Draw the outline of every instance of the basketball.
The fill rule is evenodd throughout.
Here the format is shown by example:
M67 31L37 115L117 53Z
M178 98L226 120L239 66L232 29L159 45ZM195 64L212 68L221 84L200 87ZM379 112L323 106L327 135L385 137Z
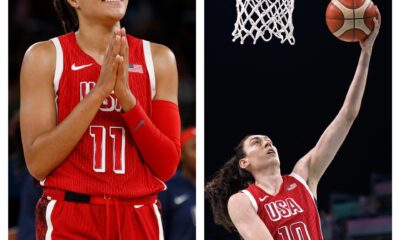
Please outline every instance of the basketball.
M348 42L355 42L364 40L371 32L374 27L374 23L373 18L377 16L376 7L371 0L332 0L329 4L326 11L326 22L329 29L333 34L335 36L341 40Z

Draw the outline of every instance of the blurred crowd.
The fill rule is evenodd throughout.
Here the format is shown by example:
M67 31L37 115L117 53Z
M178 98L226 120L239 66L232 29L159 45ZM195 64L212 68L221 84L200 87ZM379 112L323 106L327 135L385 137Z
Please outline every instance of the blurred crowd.
M9 219L10 238L18 236L18 239L34 239L33 225L34 221L34 205L41 194L40 189L34 186L33 180L26 168L22 150L19 126L19 76L22 60L25 52L34 42L44 41L56 36L64 34L61 24L52 5L52 1L15 0L9 2L9 106L9 167L8 171L9 179ZM195 125L195 86L195 63L196 59L195 54L195 0L174 0L170 1L152 0L131 0L124 18L121 23L130 35L168 46L174 53L177 61L179 77L179 105L182 123L182 130ZM178 174L183 173L179 170Z
M392 239L392 185L391 178L387 176L378 174L372 174L370 180L370 195L355 195L339 193L334 193L330 194L330 212L320 211L322 231L323 229L324 239L329 240L387 240Z

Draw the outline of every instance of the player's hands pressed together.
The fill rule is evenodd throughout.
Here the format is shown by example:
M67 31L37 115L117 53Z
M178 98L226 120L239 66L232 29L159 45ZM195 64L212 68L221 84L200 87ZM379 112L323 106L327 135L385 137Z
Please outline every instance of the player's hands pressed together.
M377 17L373 19L374 23L374 28L370 35L363 41L360 41L360 45L363 51L366 51L366 53L371 54L372 49L376 38L379 32L379 31L381 24L381 15L379 11L378 7L376 7Z
M114 90L117 78L119 65L123 63L123 58L120 54L122 41L121 40L121 30L119 29L113 33L113 36L107 48L99 77L95 88L79 102L73 110L62 122L57 124L57 113L55 103L55 96L53 80L53 74L55 70L56 54L54 44L49 41L36 44L29 48L24 58L23 64L21 68L21 129L25 156L27 165L30 172L36 179L43 180L61 164L74 149L96 115L102 103L111 93ZM43 64L38 64L39 59ZM43 107L37 109L39 105ZM74 131L70 131L73 127Z
M107 48L105 56L102 65L100 75L96 87L103 92L104 99L105 98L110 95L114 89L117 77L119 63L122 62L122 58L120 54L121 46L121 30L117 29L119 30L115 30L112 38Z
M129 79L128 73L129 57L129 50L128 41L126 36L126 32L125 28L120 29L121 39L121 45L119 55L121 56L118 62L118 66L116 82L114 88L114 92L116 96L119 101L124 112L127 112L136 105L136 99L129 87L128 79Z

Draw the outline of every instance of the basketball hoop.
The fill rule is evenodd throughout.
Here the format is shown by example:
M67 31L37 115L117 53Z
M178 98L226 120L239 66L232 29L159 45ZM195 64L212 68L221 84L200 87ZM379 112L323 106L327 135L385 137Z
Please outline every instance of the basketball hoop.
M232 34L233 36L233 42L240 38L240 43L243 44L245 39L249 37L253 38L253 44L255 44L258 39L261 38L265 41L270 41L273 35L282 41L279 42L283 43L287 41L292 45L294 45L295 41L293 34L294 27L292 21L292 15L294 8L294 0L236 0L237 16L236 22L234 26L235 28Z

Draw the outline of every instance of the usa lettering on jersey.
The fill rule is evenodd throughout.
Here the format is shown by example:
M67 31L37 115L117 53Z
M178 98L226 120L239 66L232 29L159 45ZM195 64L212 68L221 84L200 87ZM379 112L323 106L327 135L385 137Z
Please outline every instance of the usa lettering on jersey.
M279 200L265 204L264 207L271 221L278 221L282 218L287 218L298 214L303 212L303 209L298 205L294 199L290 198L286 198L285 200Z
M309 189L306 182L298 175L293 173L290 175L282 175L282 186L277 194L271 195L267 193L261 188L255 184L251 184L248 188L243 191L253 204L258 215L270 232L274 239L279 240L323 240L317 207L312 194Z
M113 112L111 111L121 112L122 108L117 98L111 94L105 99L100 107L100 111L107 112ZM95 87L96 83L94 82L81 82L80 85L80 101L82 101L85 96Z

